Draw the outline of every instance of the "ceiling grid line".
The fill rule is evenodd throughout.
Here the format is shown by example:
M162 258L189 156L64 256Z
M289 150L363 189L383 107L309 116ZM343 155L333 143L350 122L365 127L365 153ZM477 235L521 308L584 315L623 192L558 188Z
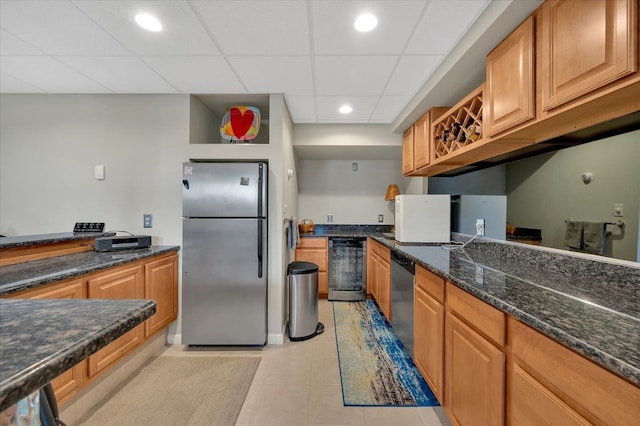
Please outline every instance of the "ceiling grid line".
M211 41L218 50L221 56L237 80L244 90L244 93L250 93L247 86L235 68L229 60L224 48L212 32L206 22L204 18L200 12L191 0L184 0L196 18Z
M314 115L316 122L318 119L318 101L317 92L318 94L317 83L315 53L314 30L312 10L313 11L312 1L307 0L307 16L308 22L309 44L309 49L311 69L312 94L314 101Z
M447 64L445 60L463 34L471 29L487 30L488 19L476 21L490 0L252 0L106 0L14 1L0 0L0 53L2 64L1 93L172 93L206 95L241 95L283 93L294 123L362 123L391 125L425 96L424 88L430 78ZM156 15L166 29L157 33L144 31L134 22L134 15L141 12ZM370 33L356 32L353 25L355 17L364 11L378 16L378 26ZM542 0L502 0L517 9L533 11ZM339 114L338 108L347 101L354 110L348 114ZM477 79L475 69L469 69L470 79ZM457 80L451 90L453 98L459 85ZM491 23L502 17L490 14ZM508 12L509 6L494 9Z
M408 47L413 40L417 31L418 27L424 18L432 2L426 2L423 6L420 14L413 29L407 38L400 54L397 58L396 62L383 87L380 92L378 99L373 108L369 117L369 121L371 121L377 109L379 104L387 89L403 57L406 53Z

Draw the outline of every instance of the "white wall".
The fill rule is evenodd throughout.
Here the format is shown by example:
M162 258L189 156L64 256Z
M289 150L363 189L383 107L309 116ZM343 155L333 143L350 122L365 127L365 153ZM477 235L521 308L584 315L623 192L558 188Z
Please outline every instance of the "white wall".
M106 222L106 230L124 230L152 235L154 244L181 244L181 169L180 165L188 132L188 95L1 95L0 102L0 233L8 236L71 231L76 221ZM142 213L151 213L154 217L154 226L151 230L142 228ZM94 165L106 165L106 180L94 180Z
M400 160L299 160L299 219L310 219L319 224L327 223L327 213L333 214L333 224L378 224L378 214L384 214L384 224L393 224L394 202L384 201L388 184L397 184L402 193L406 193L413 179L402 177ZM358 171L352 171L352 163L358 163ZM411 189L416 190L414 185Z

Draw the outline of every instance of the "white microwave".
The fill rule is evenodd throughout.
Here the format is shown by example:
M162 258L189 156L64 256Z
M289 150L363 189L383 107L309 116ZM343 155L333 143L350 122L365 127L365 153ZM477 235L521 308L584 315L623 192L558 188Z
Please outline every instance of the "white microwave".
M445 194L439 195L397 195L395 201L395 240L402 243L445 243L450 241L451 203L450 195Z

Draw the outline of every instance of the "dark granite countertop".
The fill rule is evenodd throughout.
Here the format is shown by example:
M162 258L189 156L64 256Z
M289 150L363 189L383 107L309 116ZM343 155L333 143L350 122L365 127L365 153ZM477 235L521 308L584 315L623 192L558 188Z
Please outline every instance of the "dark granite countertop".
M81 233L65 232L63 233L56 233L9 237L0 237L0 249L5 249L23 246L30 246L38 244L50 244L69 241L77 241L86 240L108 235L113 235L113 233Z
M423 245L419 246L401 245L392 240L380 237L373 237L394 251L433 272L486 302L630 381L640 387L640 267L597 261L486 239L471 243L463 251L447 250L438 245Z
M156 310L156 303L151 300L31 300L22 299L18 300L0 300L0 411L43 386L57 376L152 316Z
M125 250L110 252L99 252L89 251L1 267L0 272L0 296L6 295L58 281L86 274L127 263L169 252L179 250L180 246L151 246L150 248Z
M300 233L301 238L325 237L362 238L373 236L380 236L384 233L390 232L392 228L392 225L315 225L315 231L312 233Z

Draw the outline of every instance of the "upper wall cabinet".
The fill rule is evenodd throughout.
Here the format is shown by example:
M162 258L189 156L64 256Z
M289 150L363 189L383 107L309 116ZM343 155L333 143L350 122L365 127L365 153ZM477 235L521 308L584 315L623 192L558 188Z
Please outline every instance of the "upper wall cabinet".
M402 170L404 175L420 175L420 171L431 163L433 155L431 148L433 136L431 124L449 109L445 107L434 107L429 110L408 129L403 133L403 166Z
M548 111L602 87L636 71L637 67L637 0L551 0L544 3L541 10L541 26L539 46L541 50L539 76L543 110Z
M430 163L425 166L418 166L417 144L420 120L413 125L413 176L454 175L561 148L626 131L638 124L640 107L640 86L638 30L638 0L547 0L486 57L486 82L432 122L430 138Z
M415 125L411 125L403 134L402 145L402 171L403 175L408 175L412 173L415 169L414 148L414 131Z
M534 17L530 16L511 34L487 56L484 112L485 120L485 131L488 136L493 136L520 124L535 118L535 81L534 42L535 36Z

